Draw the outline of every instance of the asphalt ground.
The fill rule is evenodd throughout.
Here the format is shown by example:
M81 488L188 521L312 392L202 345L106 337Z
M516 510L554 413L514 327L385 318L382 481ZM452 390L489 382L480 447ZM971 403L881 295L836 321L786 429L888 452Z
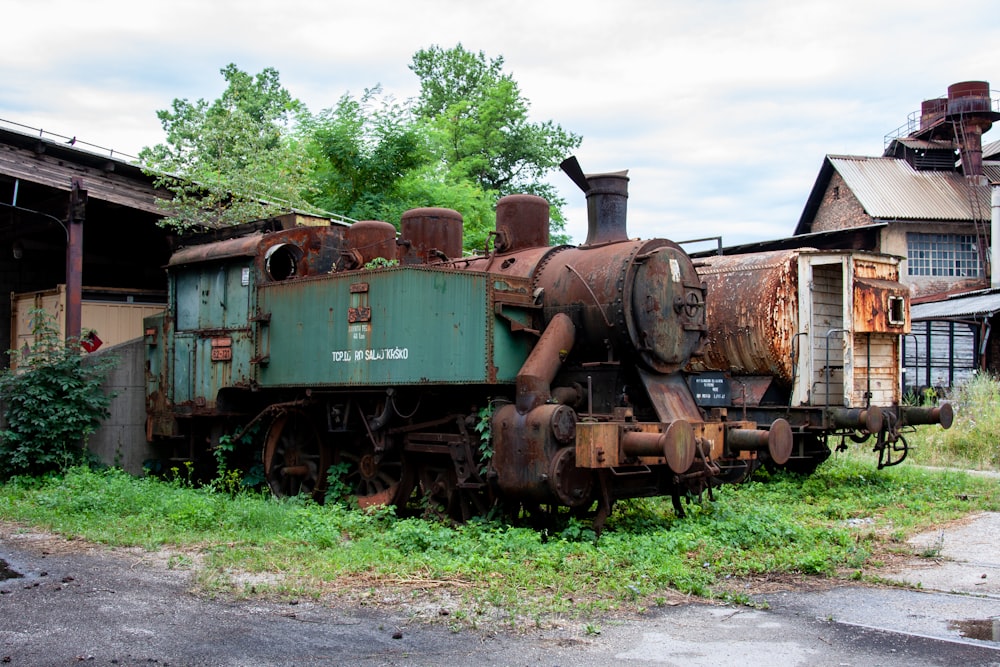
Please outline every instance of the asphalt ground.
M914 558L882 576L907 586L840 586L823 590L785 590L762 595L763 609L682 600L634 618L614 618L521 632L454 630L445 622L431 623L403 608L377 609L304 600L289 602L211 598L195 593L190 571L169 568L166 560L135 551L109 550L0 524L0 665L45 666L74 665L274 666L295 665L674 665L687 667L737 665L768 667L874 665L917 667L1000 664L1000 514L983 514L911 539Z

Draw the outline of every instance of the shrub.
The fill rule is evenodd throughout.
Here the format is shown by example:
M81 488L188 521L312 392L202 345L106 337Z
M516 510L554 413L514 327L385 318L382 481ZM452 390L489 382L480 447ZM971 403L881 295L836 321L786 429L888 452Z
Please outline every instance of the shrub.
M108 415L108 407L113 396L103 392L102 385L117 360L108 356L95 360L84 358L79 340L62 340L51 315L42 309L31 312L34 343L26 352L11 351L18 368L0 371L0 398L3 402L4 426L0 431L0 480L17 475L37 475L60 471L87 461L89 456L85 446L86 440Z

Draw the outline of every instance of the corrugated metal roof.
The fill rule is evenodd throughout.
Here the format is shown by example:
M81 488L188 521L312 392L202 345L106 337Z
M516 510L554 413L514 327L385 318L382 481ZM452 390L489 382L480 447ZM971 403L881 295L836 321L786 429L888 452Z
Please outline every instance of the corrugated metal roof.
M990 183L1000 183L1000 162L984 162L983 167L984 175Z
M967 181L960 173L945 171L916 171L906 161L894 158L843 156L831 156L827 158L871 217L877 219L970 221L974 219ZM974 186L980 203L980 218L989 219L991 207L989 186ZM1000 176L1000 167L990 165L993 174ZM992 180L991 173L987 171L987 178Z
M983 159L988 159L993 156L1000 155L1000 139L983 145L982 147L983 155Z
M949 140L929 140L917 139L908 137L893 140L895 142L914 149L937 150L955 150L956 147L954 142Z
M955 297L940 301L915 304L911 306L911 320L915 321L982 316L991 316L1000 311L1000 289L989 289L965 296Z

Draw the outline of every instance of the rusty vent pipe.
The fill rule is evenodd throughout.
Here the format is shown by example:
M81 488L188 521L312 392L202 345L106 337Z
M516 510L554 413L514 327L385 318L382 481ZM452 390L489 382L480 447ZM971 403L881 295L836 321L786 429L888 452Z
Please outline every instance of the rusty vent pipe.
M523 365L516 377L516 409L520 414L524 414L545 403L551 398L551 384L564 360L572 348L575 341L575 327L569 316L564 313L558 313L553 317Z

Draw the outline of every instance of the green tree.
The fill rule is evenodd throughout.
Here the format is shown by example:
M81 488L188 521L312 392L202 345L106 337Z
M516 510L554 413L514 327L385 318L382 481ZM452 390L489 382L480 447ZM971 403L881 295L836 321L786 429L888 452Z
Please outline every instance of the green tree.
M303 123L303 134L307 136L309 155L313 165L311 203L324 209L337 212L354 219L398 220L402 211L413 206L401 182L409 173L431 162L425 135L417 126L408 108L383 95L381 87L375 86L356 99L348 93L342 96L335 107L323 111Z
M310 153L314 165L312 203L324 209L337 211L354 219L377 219L398 223L403 213L411 208L435 206L455 209L463 215L465 248L483 250L488 233L493 227L495 194L485 192L479 184L448 168L440 156L434 152L427 125L418 121L408 104L401 104L383 94L381 87L376 86L357 98L345 93L335 107L321 112L304 124L306 133L310 138Z
M553 230L559 232L563 227L561 208L565 203L543 178L580 144L581 138L551 121L533 123L528 120L529 103L511 74L503 71L504 60L502 56L490 60L483 52L472 53L459 44L450 50L435 46L419 51L414 55L410 68L421 80L421 89L414 111L427 125L435 150L455 178L473 180L483 191L499 197L515 193L530 193L546 197L553 206Z
M174 198L164 203L170 213L163 224L183 229L196 226L215 227L264 218L275 213L275 209L308 208L303 194L307 189L311 166L304 144L295 130L300 115L306 112L304 106L282 87L276 69L268 68L253 76L231 64L220 70L228 86L216 101L174 99L171 110L159 110L157 115L166 134L166 142L142 150L139 156L148 172L156 176L156 185L170 190Z

